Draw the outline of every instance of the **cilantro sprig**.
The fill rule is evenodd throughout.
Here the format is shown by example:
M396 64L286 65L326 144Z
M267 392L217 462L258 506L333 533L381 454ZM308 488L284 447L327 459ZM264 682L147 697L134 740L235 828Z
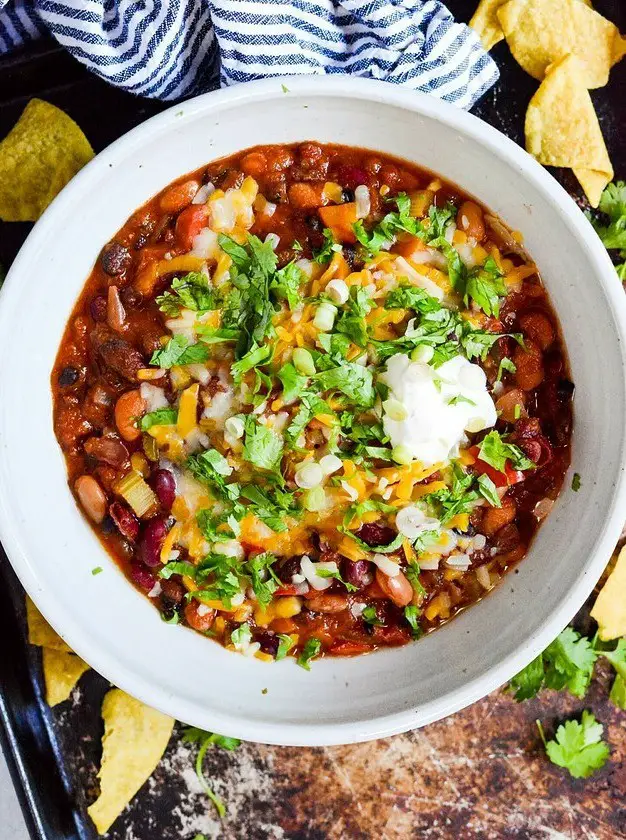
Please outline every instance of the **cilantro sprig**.
M189 727L184 730L182 738L183 743L200 744L195 763L195 772L202 788L214 805L221 819L226 815L226 808L224 802L212 789L204 773L204 762L207 751L212 745L231 751L237 749L242 742L238 739L229 737L205 731L195 727Z
M619 256L624 262L616 265L616 270L621 280L626 280L626 182L618 181L608 185L603 192L598 209L608 219L608 223L603 219L590 216L591 223L607 250L615 250L619 252Z
M610 750L607 744L602 740L603 726L590 711L584 710L580 721L574 720L568 720L559 726L554 740L547 741L540 721L536 722L549 759L556 765L567 769L571 776L575 778L588 778L597 770L603 767L610 755Z

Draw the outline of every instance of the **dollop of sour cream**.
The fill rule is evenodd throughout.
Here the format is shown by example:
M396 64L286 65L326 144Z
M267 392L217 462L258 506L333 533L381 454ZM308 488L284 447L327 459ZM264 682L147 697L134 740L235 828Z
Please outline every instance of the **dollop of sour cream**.
M403 419L393 419L385 412L383 416L383 427L393 446L405 446L412 456L426 466L447 461L454 455L466 431L473 433L495 425L497 418L496 408L487 388L486 377L483 370L459 354L436 368L429 364L411 361L406 354L396 354L388 360L386 372L379 377L390 389L389 396L401 403L405 410Z

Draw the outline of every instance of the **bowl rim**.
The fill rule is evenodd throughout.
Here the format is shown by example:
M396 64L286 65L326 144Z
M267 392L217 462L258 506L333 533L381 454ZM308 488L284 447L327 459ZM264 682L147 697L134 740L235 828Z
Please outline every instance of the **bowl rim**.
M276 77L210 92L171 107L134 128L97 155L58 195L32 230L9 271L0 298L0 351L12 329L8 317L11 297L17 295L22 263L73 206L76 198L90 188L104 170L155 131L179 130L186 121L214 108L270 100L280 96L339 97L384 103L439 121L451 129L458 130L519 171L563 219L571 233L583 242L597 282L614 314L618 341L626 348L626 298L609 257L590 224L569 195L542 166L514 142L478 118L434 97L376 80L335 76ZM624 525L621 512L626 508L626 474L622 468L614 486L610 509L606 510L593 557L587 564L587 573L579 576L557 610L546 618L533 638L521 641L515 651L475 679L433 701L364 721L323 724L248 721L210 710L211 726L218 732L257 742L280 745L313 746L354 743L392 735L422 726L460 710L495 690L538 655L559 633L585 601L602 572ZM4 500L0 498L0 539L16 574L47 620L57 629L70 646L108 680L146 703L187 722L206 726L207 714L199 721L200 709L195 703L170 695L155 684L124 667L103 647L91 646L72 616L62 611L53 591L39 588L36 570L21 550L18 527L11 519ZM626 450L626 428L621 443L621 452ZM0 385L5 371L0 368Z

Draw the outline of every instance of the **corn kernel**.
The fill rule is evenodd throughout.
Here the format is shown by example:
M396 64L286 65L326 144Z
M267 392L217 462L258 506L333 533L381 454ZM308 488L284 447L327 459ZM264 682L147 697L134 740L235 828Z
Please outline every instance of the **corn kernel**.
M135 452L131 457L131 465L134 470L139 473L145 478L149 475L149 467L148 462L144 455L139 452Z
M290 618L300 613L302 609L302 604L300 599L294 596L289 596L287 597L279 598L273 605L275 616L279 618Z

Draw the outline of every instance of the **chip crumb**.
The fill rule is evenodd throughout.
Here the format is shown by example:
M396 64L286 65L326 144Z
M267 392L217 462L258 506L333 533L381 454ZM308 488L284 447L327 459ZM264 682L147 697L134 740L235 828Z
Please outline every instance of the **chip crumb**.
M0 144L0 219L4 221L36 221L60 191L86 163L94 157L93 149L81 129L67 114L49 103L36 98L29 101L17 123Z

